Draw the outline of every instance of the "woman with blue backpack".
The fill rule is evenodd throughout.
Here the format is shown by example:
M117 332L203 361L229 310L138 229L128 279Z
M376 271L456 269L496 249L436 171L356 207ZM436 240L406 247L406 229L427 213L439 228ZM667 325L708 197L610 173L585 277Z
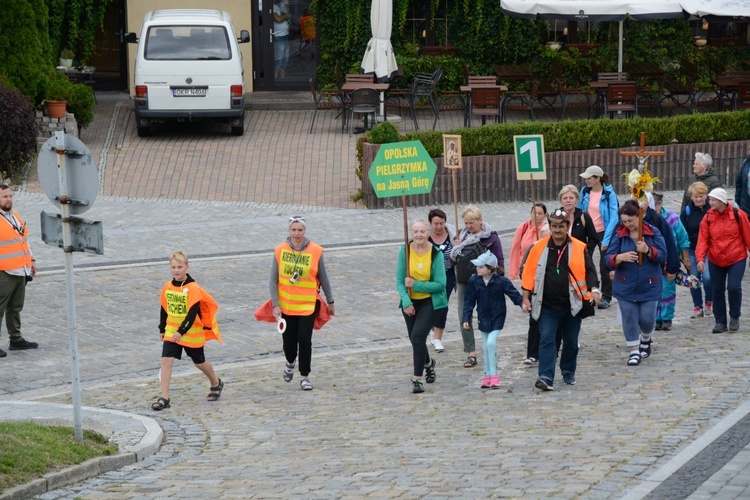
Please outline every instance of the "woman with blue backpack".
M612 283L604 259L610 239L619 221L619 202L607 174L598 165L592 165L579 175L586 181L586 186L582 188L578 208L589 214L596 229L600 256L600 281L602 296L598 308L603 309L608 308L612 299Z

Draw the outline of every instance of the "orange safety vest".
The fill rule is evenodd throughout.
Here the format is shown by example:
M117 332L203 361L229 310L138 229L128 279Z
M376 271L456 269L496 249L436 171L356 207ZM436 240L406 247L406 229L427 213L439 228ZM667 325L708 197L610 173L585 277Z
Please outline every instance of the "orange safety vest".
M292 316L308 316L314 313L317 299L317 291L319 287L317 276L319 262L324 249L315 243L309 242L306 248L300 252L294 251L287 241L275 248L275 256L278 268L278 293L279 305L284 314ZM293 284L290 279L295 272L299 275Z
M4 271L29 267L32 265L30 248L27 240L28 230L26 225L14 209L13 213L19 225L19 230L16 230L9 220L0 221L0 271Z
M570 283L576 294L584 300L590 300L590 293L588 290L586 280L586 270L584 252L587 246L576 238L569 238L569 245L568 266L570 270L569 277ZM541 239L530 249L524 268L522 279L522 288L533 292L537 289L536 284L536 277L538 262L543 253L548 251L548 243L551 237L551 235ZM536 298L541 301L541 296ZM574 279L574 275L580 282Z
M200 348L209 340L216 340L223 344L215 315L218 309L218 305L211 295L194 282L189 283L180 287L173 285L171 280L164 285L161 295L161 305L167 313L167 320L165 328L165 340L170 340L185 319L188 312L196 303L200 303L200 313L196 318L190 329L183 335L177 343L185 347Z

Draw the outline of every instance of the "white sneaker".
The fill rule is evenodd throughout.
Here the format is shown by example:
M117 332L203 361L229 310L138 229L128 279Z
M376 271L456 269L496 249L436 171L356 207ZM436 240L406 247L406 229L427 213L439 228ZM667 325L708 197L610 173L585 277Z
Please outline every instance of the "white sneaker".
M435 341L434 336L434 330L430 330L429 337L429 341L431 345L434 345Z
M435 339L433 344L436 352L442 352L445 350L443 345L440 339Z

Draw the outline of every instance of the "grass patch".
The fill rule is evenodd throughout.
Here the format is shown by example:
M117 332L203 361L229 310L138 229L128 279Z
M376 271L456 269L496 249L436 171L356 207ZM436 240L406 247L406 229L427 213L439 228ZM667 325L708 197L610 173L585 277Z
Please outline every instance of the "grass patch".
M117 446L96 433L84 430L84 444L76 444L73 427L46 426L29 422L0 422L0 492L41 477L46 473L80 463L97 456L112 455L118 452Z

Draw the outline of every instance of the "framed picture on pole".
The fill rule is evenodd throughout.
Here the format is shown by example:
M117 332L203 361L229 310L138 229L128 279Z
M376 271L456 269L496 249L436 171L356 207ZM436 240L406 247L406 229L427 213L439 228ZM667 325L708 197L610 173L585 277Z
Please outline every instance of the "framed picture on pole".
M461 135L449 135L443 134L444 148L444 168L457 169L462 168L461 137Z

